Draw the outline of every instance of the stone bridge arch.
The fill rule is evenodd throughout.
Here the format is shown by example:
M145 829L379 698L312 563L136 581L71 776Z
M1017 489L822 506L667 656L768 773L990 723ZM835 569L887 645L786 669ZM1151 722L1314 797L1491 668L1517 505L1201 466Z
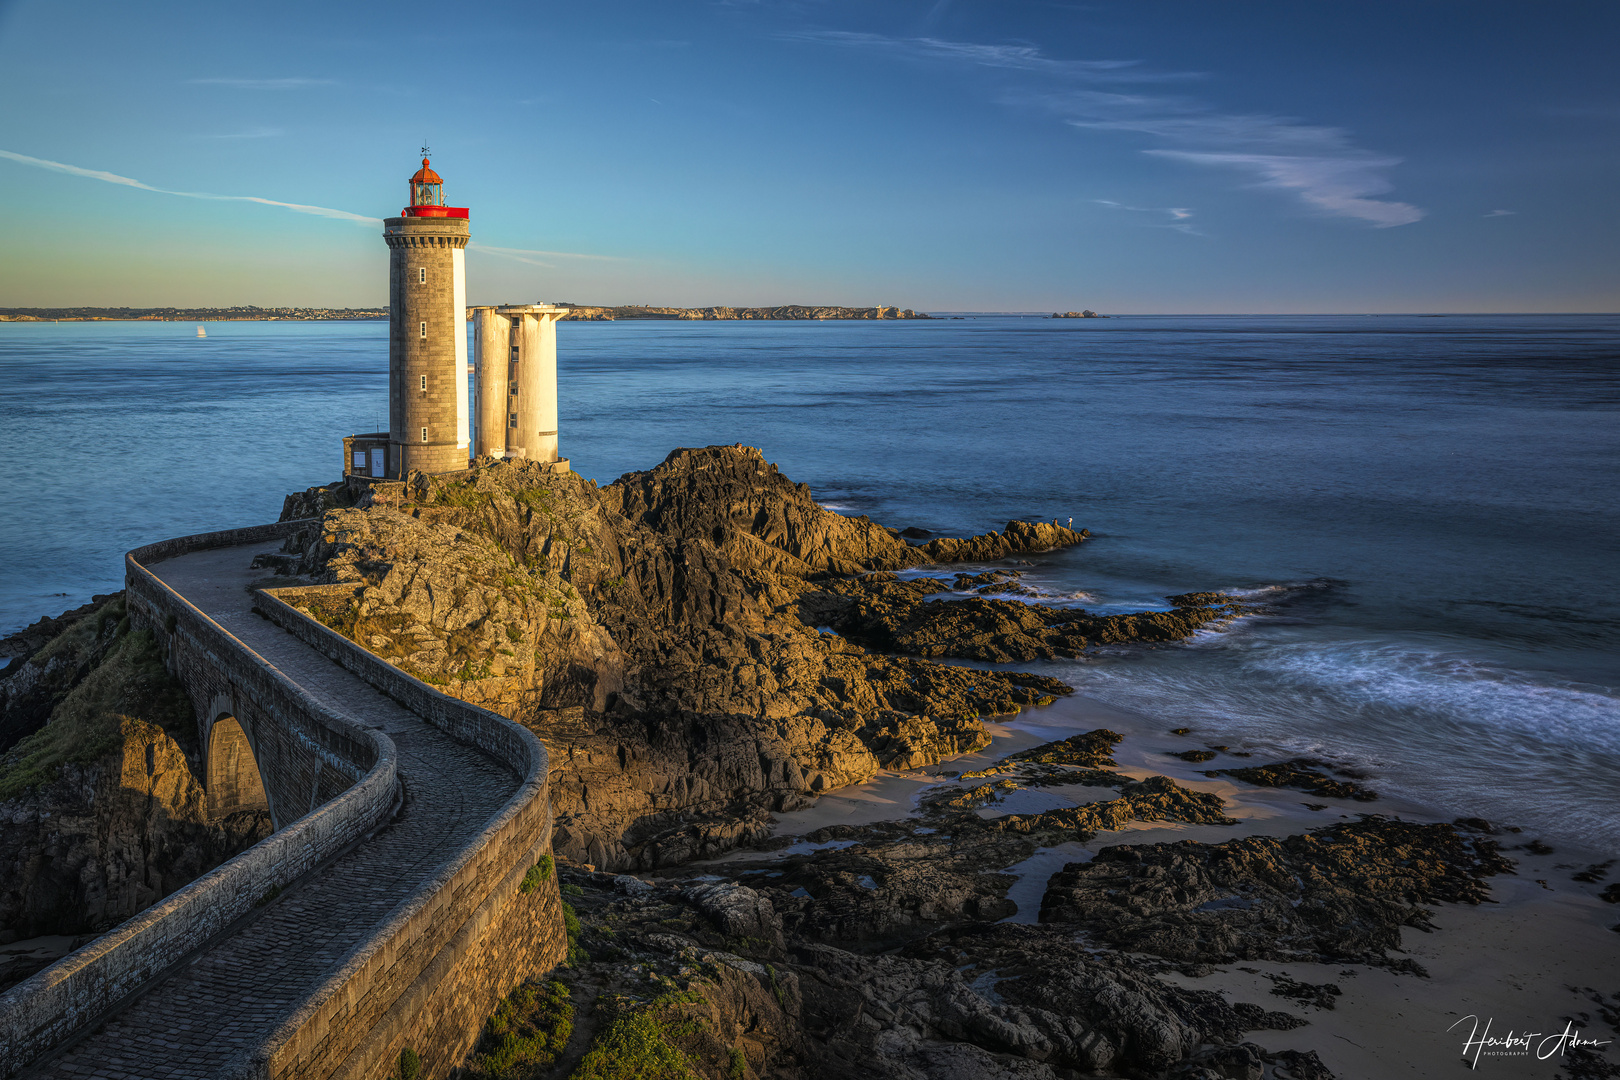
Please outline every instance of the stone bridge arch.
M281 828L281 822L269 798L250 735L239 720L229 712L219 712L209 723L206 736L204 777L210 819L218 821L235 812L246 810L269 811L274 828Z

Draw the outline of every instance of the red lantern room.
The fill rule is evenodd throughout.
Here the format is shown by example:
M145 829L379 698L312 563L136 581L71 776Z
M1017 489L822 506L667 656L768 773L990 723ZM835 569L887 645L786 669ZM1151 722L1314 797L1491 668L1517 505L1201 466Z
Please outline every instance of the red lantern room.
M436 217L469 218L468 209L445 206L442 192L443 180L430 166L429 158L423 157L421 168L409 180L409 205L402 210L402 217Z

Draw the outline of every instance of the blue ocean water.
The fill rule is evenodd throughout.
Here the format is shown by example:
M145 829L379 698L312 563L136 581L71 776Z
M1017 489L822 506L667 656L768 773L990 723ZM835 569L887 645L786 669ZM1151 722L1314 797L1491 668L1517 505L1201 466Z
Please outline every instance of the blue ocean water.
M1523 821L1620 853L1620 603L1615 593L1620 503L1620 318L1607 316L1139 317L1084 321L994 317L891 323L567 323L559 331L562 443L576 470L601 482L659 462L673 446L750 443L838 510L954 535L982 532L1015 517L1072 518L1096 539L1029 567L1032 579L1102 611L1161 605L1166 594L1201 589L1253 590L1285 602L1278 613L1173 649L1131 650L1052 670L1109 703L1281 752L1311 752L1370 767L1382 787L1453 812ZM274 519L285 493L337 477L342 435L379 428L386 406L386 327L380 323L212 323L201 340L190 323L0 324L0 629L7 630L120 586L122 551L157 538Z

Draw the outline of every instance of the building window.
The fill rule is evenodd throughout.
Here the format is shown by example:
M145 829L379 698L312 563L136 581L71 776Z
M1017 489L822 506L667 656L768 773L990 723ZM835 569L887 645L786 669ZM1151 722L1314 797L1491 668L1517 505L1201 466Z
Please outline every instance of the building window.
M514 412L509 415L509 427L515 429L517 426L517 414Z
M427 338L427 323L424 321L420 323L420 338L424 340Z
M421 392L425 394L427 389L427 383L426 376L422 375L420 378L420 386Z
M419 267L419 283L425 284L426 278L426 271L425 267Z
M518 388L515 386L511 386L509 390L510 396L515 397L518 395Z
M428 442L428 427L421 427L421 441L424 443Z

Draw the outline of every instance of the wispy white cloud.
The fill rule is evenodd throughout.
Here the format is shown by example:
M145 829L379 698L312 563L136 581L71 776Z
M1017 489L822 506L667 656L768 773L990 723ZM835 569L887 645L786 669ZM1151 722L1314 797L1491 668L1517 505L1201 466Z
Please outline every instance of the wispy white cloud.
M1192 209L1181 207L1139 207L1105 199L1094 199L1093 202L1110 208L1129 212L1156 215L1167 215L1170 221L1157 223L1155 227L1167 228L1193 235L1205 236L1189 222L1194 215Z
M1501 209L1496 209L1482 215L1487 218L1491 218L1517 215L1516 211Z
M377 226L382 225L382 219L324 207L286 202L256 197L180 191L156 187L134 179L106 171L89 169L63 163L28 156L0 149L0 158L43 169L161 194L212 201L246 202L288 209L295 212Z
M1423 211L1407 203L1370 198L1391 190L1392 185L1380 171L1398 163L1399 159L1370 156L1299 156L1187 151L1156 149L1146 153L1202 165L1229 167L1252 173L1260 186L1292 191L1306 203L1330 214L1361 219L1381 229L1413 223L1424 217Z
M623 262L620 257L589 254L500 247L473 241L468 244L469 249L493 254L530 265L551 268L556 264L544 260L551 259L564 259Z
M316 86L335 85L337 80L321 78L269 78L261 79L220 77L222 78L194 78L187 81L194 85L213 85L239 89L270 90L282 90L301 89Z
M783 38L844 46L876 49L913 58L959 62L984 67L1026 71L1069 78L1137 82L1174 81L1200 77L1194 74L1154 72L1141 68L1141 62L1134 60L1058 60L1046 57L1034 46L984 44L957 42L929 37L897 38L877 34L841 31L799 31L782 34Z
M1124 85L1158 83L1199 78L1195 73L1155 72L1132 60L1079 61L1051 59L1033 46L952 42L931 38L892 38L874 34L822 31L797 34L800 39L837 45L884 50L898 55L1022 73L1042 79L1003 87L996 99L1008 106L1042 108L1078 129L1138 133L1160 143L1144 152L1184 163L1246 171L1258 186L1288 191L1314 210L1384 228L1417 222L1425 212L1407 203L1378 198L1394 189L1386 174L1400 159L1358 148L1345 130L1278 115L1223 112L1198 98Z

